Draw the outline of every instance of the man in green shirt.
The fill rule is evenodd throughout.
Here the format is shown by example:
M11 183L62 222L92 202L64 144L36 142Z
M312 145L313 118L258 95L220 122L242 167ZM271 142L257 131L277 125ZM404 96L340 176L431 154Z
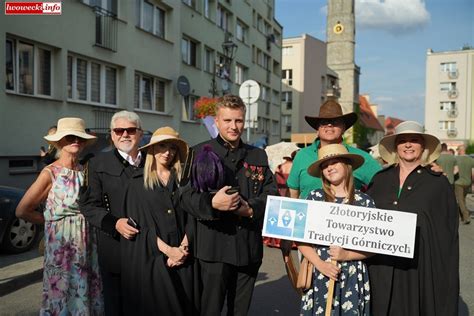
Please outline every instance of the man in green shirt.
M454 182L455 186L455 193L459 208L461 219L464 224L470 224L470 216L469 211L466 206L465 200L467 195L468 190L472 184L472 168L474 168L474 159L466 155L464 146L458 146L458 156L456 156L456 159L459 172L459 178Z
M322 104L320 110L318 117L305 116L306 122L318 131L318 137L313 144L299 151L295 157L293 164L287 183L290 190L290 197L295 198L306 198L310 191L323 187L321 180L308 174L307 168L318 159L317 151L320 146L324 146L330 144L342 143L348 149L349 153L354 153L363 156L365 161L361 167L354 171L355 187L359 189L368 184L375 173L382 169L379 163L363 150L348 145L343 142L342 134L357 121L357 114L352 113L343 114L341 106L335 101L331 99Z
M455 174L457 170L456 163L456 158L448 151L447 144L442 142L441 147L441 153L439 157L436 161L436 162L443 170L443 171L448 179L449 183L454 186L454 174Z

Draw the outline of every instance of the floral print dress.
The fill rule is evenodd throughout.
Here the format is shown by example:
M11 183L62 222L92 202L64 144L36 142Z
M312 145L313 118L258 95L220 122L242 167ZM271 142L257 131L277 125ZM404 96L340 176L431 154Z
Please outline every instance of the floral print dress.
M331 315L370 315L370 290L368 270L364 262L359 260L354 261L338 262L341 271L338 279L335 284ZM313 275L313 287L302 294L301 315L325 315L326 304L329 282L330 279L314 268ZM355 200L353 205L365 207L375 207L374 199L356 189L355 194ZM329 247L316 245L315 249L322 260L330 262ZM321 189L311 191L307 198L309 200L324 201L324 191ZM336 198L335 203L343 203L343 198Z
M42 303L39 315L103 315L102 286L99 271L97 252L96 234L89 226L85 219L78 209L79 191L84 181L84 175L82 170L73 170L58 166L50 165L45 168L50 172L52 180L52 186L47 198L44 214L45 222L45 246Z

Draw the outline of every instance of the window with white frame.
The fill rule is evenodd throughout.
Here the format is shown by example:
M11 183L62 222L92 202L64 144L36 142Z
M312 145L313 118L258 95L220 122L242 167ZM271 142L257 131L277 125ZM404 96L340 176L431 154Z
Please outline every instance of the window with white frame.
M279 133L279 122L275 120L272 120L272 135L278 135Z
M182 0L183 3L195 9L196 7L196 0Z
M456 102L452 101L448 101L446 102L440 102L440 110L444 111L448 111L453 110L456 108Z
M440 85L440 90L443 91L451 91L456 89L456 82L441 82Z
M445 62L440 64L440 70L443 72L455 72L457 69L456 62Z
M282 104L287 110L291 110L292 108L292 91L282 91L281 95L282 97Z
M205 17L209 19L212 17L213 17L213 12L214 14L213 8L215 8L215 0L203 0L203 13Z
M273 90L272 93L272 103L276 105L279 105L280 104L279 91L275 90Z
M445 131L446 130L451 130L455 129L455 122L453 121L439 121L439 130Z
M282 48L282 55L285 56L289 56L293 54L293 47L291 46L286 46Z
M241 42L245 43L247 42L247 38L248 28L244 23L239 20L237 20L236 27L236 36L237 40L241 41Z
M182 40L181 49L182 58L183 62L189 65L196 67L197 65L196 60L197 62L197 43L187 38L183 38Z
M291 115L282 115L282 123L284 127L285 132L291 132Z
M219 4L217 7L217 17L216 22L217 26L226 31L229 31L229 24L231 16L231 14L221 6Z
M188 121L192 121L196 120L195 114L194 111L194 106L197 100L198 100L198 96L190 95L189 95L185 97L184 96L183 101L182 120Z
M212 73L214 68L214 51L211 49L207 47L206 46L204 53L204 58L203 69L208 72Z
M166 10L148 1L144 0L136 0L137 20L137 26L146 31L152 33L157 36L161 38L165 38Z
M271 101L270 100L271 95L270 92L270 88L269 88L265 86L261 85L261 100L267 102Z
M94 103L105 105L118 105L118 72L117 68L98 61L86 59L86 58L69 55L67 58L67 73L68 95L68 99Z
M82 0L82 2L90 6L95 7L97 7L96 6L113 13L116 15L117 15L117 0Z
M134 92L134 107L138 109L154 111L159 112L165 112L165 100L166 88L167 84L165 80L139 73L135 73Z
M7 37L6 40L5 71L6 77L5 86L6 90L29 95L52 96L52 51L49 47Z
M236 63L235 68L235 83L240 84L241 84L246 80L247 72L247 67L244 66L240 64Z
M292 86L292 69L284 69L286 70L282 70L282 76L283 82L289 85L290 86Z
M258 31L263 32L264 30L264 22L263 18L259 15L257 17L257 24L256 22L257 29Z

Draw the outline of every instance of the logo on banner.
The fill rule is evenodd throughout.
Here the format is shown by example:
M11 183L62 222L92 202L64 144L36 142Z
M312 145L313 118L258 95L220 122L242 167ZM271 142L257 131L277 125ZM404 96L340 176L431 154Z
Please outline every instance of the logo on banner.
M62 4L60 1L56 2L46 2L42 1L30 2L7 1L5 4L5 15L60 15L62 10Z
M303 238L305 230L306 220L307 204L295 202L276 200L271 200L268 210L269 213L267 219L267 232L271 234L286 235L284 236Z

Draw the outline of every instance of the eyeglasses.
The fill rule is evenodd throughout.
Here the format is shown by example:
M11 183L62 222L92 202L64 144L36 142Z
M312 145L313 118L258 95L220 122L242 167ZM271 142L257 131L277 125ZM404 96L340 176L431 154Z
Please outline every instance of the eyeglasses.
M138 130L142 130L140 128L134 127L131 127L127 128L114 128L113 131L116 135L121 136L122 136L125 131L126 131L128 135L135 135Z
M67 135L63 138L69 143L72 143L76 141L77 139L77 142L85 142L85 139L74 135Z

